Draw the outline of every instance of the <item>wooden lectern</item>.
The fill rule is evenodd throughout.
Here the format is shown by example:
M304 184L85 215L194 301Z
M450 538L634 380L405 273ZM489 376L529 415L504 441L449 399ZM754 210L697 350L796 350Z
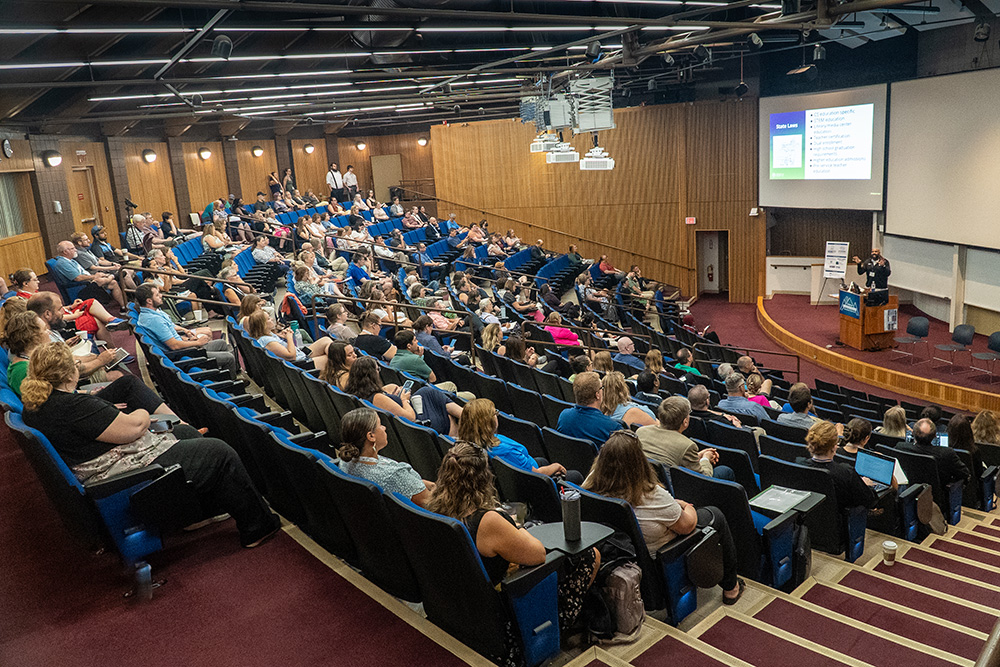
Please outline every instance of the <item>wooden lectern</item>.
M863 351L887 349L893 347L898 317L898 296L889 296L888 303L880 306L865 306L865 296L842 290L840 296L840 341L847 346ZM885 328L888 321L890 328Z

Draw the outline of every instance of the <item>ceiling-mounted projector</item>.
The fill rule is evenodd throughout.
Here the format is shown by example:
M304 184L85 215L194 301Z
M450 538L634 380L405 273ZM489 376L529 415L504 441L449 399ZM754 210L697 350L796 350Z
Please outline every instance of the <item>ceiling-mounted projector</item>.
M568 142L561 142L553 149L546 154L546 161L548 164L559 163L569 163L580 162L579 153L573 149Z
M590 150L586 154L579 162L580 170L613 170L615 165L614 159L609 157L606 151L600 147L596 146Z
M560 142L559 138L557 135L549 133L541 133L530 145L530 152L535 153L552 151L557 147Z

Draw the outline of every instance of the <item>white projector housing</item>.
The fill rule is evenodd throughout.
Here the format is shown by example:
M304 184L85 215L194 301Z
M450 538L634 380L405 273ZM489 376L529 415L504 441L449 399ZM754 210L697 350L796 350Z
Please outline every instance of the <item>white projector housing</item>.
M530 152L535 153L553 151L560 143L558 136L550 133L541 133L530 145Z
M546 158L546 162L550 164L555 163L571 163L580 162L579 153L571 149L571 146L565 142L560 142L555 149L547 153Z
M587 152L586 156L579 161L580 170L613 170L615 165L614 159L609 157L606 151L603 148L595 147Z

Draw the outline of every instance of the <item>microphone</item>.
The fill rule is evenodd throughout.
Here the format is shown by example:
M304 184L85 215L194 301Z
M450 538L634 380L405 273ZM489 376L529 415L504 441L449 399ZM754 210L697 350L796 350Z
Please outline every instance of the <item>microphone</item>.
M138 208L138 205L134 204L130 199L126 197L124 200L125 205L132 208Z

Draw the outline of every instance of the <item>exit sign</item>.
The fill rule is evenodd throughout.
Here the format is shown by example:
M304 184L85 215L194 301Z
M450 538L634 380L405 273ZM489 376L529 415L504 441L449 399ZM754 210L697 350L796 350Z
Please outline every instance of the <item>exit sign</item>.
M685 220L685 224L688 225L695 225L696 223L696 218L694 217L686 217Z

